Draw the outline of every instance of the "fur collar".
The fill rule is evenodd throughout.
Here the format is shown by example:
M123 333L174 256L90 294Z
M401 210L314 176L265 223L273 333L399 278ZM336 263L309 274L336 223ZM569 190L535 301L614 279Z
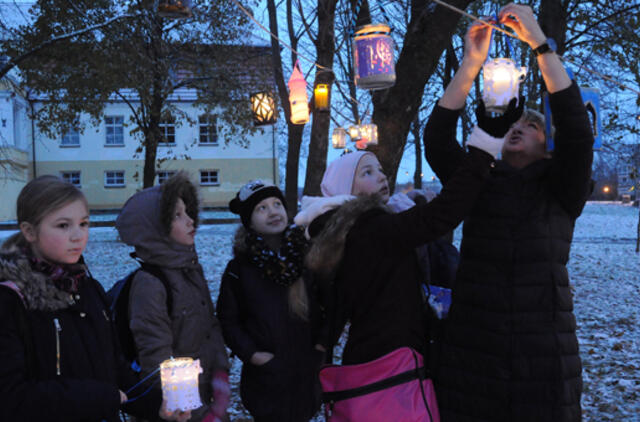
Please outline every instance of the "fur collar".
M32 270L27 258L18 248L11 247L9 248L0 250L0 281L9 281L14 283L19 289L25 301L25 306L30 310L53 311L67 308L75 302L70 294L56 288L52 282L44 275Z
M375 209L387 212L392 212L383 202L379 195L361 196L344 203L337 210L328 220L319 234L312 239L310 249L305 260L306 266L323 280L328 281L332 280L343 258L347 235L357 220L363 213Z

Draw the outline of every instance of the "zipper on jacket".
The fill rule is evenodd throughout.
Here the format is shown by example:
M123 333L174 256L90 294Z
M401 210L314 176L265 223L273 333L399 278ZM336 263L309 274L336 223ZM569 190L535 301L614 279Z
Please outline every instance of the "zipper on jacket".
M54 318L53 322L54 322L56 338L56 373L59 377L61 375L60 358L61 358L60 345L60 333L62 329L60 324L58 318Z

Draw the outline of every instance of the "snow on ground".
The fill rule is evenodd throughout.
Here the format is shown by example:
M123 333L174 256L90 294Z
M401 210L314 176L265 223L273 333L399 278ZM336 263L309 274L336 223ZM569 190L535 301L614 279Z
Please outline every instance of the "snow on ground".
M640 421L640 256L634 252L639 209L614 203L588 203L577 223L568 267L574 289L576 314L583 367L584 390L583 399L584 421ZM128 255L131 249L118 241L115 228L93 228L85 257L94 276L108 288L137 265ZM197 248L214 300L218 296L220 278L230 257L233 235L237 225L209 225L200 227L197 237ZM240 362L236 357L233 361L231 377L233 399L229 410L233 421L252 420L240 404L239 393ZM12 232L0 232L1 241ZM458 242L460 235L459 228L455 233Z

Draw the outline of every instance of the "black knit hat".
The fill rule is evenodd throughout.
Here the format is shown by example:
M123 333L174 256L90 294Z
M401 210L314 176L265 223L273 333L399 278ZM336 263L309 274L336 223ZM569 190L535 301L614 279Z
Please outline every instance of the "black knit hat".
M286 210L286 202L283 194L281 190L270 182L259 180L252 180L242 187L234 199L229 202L229 208L232 213L240 215L242 223L247 229L250 228L251 218L254 209L257 204L268 197L275 197L279 198Z

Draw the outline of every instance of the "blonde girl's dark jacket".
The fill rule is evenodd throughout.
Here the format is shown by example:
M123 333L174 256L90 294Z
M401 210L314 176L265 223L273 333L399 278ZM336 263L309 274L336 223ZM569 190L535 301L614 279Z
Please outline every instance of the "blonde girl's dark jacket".
M8 247L0 251L0 281L12 283L22 296L6 286L0 286L0 421L117 421L120 404L119 389L125 391L137 381L121 357L111 322L108 317L104 291L99 283L88 276L80 281L78 294L72 295L58 289L44 274L33 271L27 258L18 247ZM150 395L135 403L138 415L145 405L150 409L148 414L157 414L160 404L160 395Z
M133 278L129 301L129 315L130 325L143 375L151 372L169 357L190 357L199 360L204 372L199 377L201 398L205 405L211 402L212 393L211 380L215 370L229 370L229 363L220 327L207 283L194 246L179 245L168 238L167 222L163 222L163 215L171 215L173 211L163 213L163 207L173 209L177 197L167 200L161 185L141 191L128 200L118 218L116 226L123 241L134 246L137 257L146 263L159 267L171 289L172 306L171 313L167 308L167 292L162 282L154 276L141 270ZM200 415L201 411L194 411L194 415ZM184 200L187 205L192 201Z

